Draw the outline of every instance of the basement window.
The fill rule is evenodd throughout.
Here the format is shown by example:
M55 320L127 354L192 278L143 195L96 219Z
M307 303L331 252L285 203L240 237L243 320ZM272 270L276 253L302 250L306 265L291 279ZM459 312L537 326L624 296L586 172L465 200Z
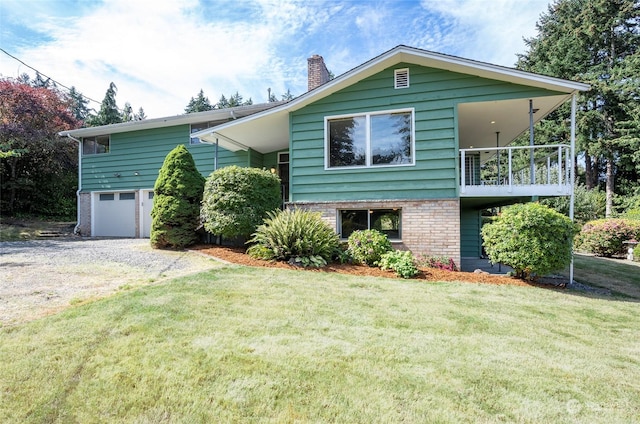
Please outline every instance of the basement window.
M409 83L409 68L404 68L402 69L396 69L394 72L394 88L397 89L404 88L408 88L410 84Z
M400 228L401 216L400 209L366 209L344 210L339 210L339 228L341 238L346 239L355 231L360 230L374 229L386 234L390 240L401 240L401 234Z

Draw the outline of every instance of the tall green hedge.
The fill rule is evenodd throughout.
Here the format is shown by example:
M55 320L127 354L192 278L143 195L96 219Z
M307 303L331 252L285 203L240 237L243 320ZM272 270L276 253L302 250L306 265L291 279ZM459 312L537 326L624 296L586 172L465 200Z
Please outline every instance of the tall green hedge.
M205 180L196 167L192 156L184 145L179 145L166 156L154 186L154 204L151 213L152 218L151 233L151 245L155 248L162 248L181 249L198 241L196 230L200 224L199 215Z
M201 213L205 228L209 233L227 238L246 237L251 235L267 216L267 212L278 210L281 206L281 189L279 177L266 170L255 168L247 168L235 166L228 166L212 172L206 181Z

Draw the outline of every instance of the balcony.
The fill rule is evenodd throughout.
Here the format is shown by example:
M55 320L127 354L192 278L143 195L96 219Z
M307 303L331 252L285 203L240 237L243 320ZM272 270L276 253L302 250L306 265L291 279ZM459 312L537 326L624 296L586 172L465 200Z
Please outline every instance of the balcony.
M460 197L501 197L499 198L538 196L569 196L572 191L572 169L573 163L570 145L555 145L521 146L460 149Z

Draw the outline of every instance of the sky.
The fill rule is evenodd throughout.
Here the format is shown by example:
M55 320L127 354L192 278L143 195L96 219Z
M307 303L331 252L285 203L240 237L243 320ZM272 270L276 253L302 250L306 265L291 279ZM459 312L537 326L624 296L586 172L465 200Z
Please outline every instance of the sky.
M536 22L548 9L549 0L355 0L349 1L293 0L0 0L0 48L21 60L24 64L0 51L0 78L14 78L26 73L35 78L33 68L66 86L73 86L84 95L97 101L88 105L97 110L111 81L118 89L116 99L120 108L128 101L136 112L141 106L149 119L182 114L190 99L202 89L213 105L223 95L228 97L236 92L255 103L267 102L269 87L279 100L288 89L296 97L307 90L307 58L315 54L322 55L328 68L336 77L400 44L509 67L515 66L518 53L526 53L525 39L536 35Z

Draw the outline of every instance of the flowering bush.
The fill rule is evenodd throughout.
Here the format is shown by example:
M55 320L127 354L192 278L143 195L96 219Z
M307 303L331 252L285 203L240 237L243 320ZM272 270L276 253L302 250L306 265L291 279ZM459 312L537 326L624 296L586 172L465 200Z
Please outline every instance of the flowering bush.
M359 230L352 233L348 239L348 252L356 263L362 263L371 266L377 266L383 254L392 250L392 246L386 235L376 230Z
M577 246L581 249L599 256L611 257L611 256L624 253L625 249L624 241L640 238L640 221L620 218L612 218L608 219L601 219L587 222L582 228L578 239Z
M419 264L423 266L449 271L459 271L453 259L442 256L427 256L423 255L419 260Z
M391 270L395 271L397 275L403 278L411 278L418 274L419 270L416 266L414 257L410 251L405 251L393 250L382 255L378 263L378 264L382 270Z

